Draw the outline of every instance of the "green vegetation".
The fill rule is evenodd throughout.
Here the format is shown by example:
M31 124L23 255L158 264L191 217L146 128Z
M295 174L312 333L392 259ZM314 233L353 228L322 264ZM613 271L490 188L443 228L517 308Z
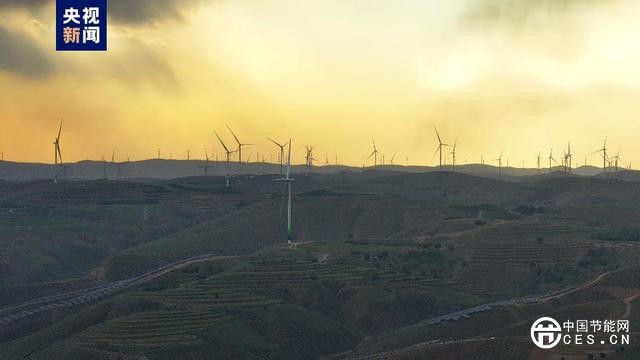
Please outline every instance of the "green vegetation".
M594 235L595 238L599 240L609 241L632 242L636 242L640 241L640 229L634 228L622 228L618 229L609 229L597 231Z
M588 250L586 255L580 260L578 264L582 267L601 266L607 266L610 261L610 256L607 249L601 247L599 248L593 248Z
M496 219L511 220L518 219L519 215L505 208L492 204L479 204L475 205L459 204L453 204L449 206L448 215L451 218L472 218L481 217L484 219Z

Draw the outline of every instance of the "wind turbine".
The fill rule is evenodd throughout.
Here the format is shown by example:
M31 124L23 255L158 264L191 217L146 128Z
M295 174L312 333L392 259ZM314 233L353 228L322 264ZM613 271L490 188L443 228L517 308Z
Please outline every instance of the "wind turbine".
M394 153L390 160L390 165L393 165L394 164L394 160L396 156L397 153Z
M540 175L540 168L541 164L540 166L541 160L541 155L540 152L537 156L537 174Z
M620 154L620 150L618 150L618 151L614 157L612 159L614 163L614 167L616 172L618 171L618 163L620 159L619 152Z
M502 159L504 151L502 151L500 155L496 160L497 162L498 160L499 170L499 177L501 177L502 161Z
M288 244L292 244L293 240L292 221L292 199L291 182L295 180L290 177L291 161L291 139L289 139L288 148L288 159L287 164L286 177L282 178L276 179L276 181L285 181L285 188L287 191L287 240ZM307 151L309 154L309 146Z
M306 165L309 167L313 167L313 161L315 160L313 156L313 151L315 148L316 147L312 146L305 145L306 151L306 157L305 155Z
M553 148L551 148L549 156L549 174L553 173L552 172L552 161L556 163L558 163L557 162L553 156Z
M60 171L60 169L63 165L63 164L60 145L60 140L62 127L62 123L61 121L58 134L54 141L54 156L55 160L54 167L54 182L57 184Z
M568 143L568 147L567 151L564 155L563 162L565 172L570 173L571 173L572 167L572 159L573 153L572 155L571 150L570 143Z
M287 145L287 143L283 144L281 144L270 138L266 138L269 140L277 146L280 150L280 156L279 160L280 166L280 176L284 175L283 174L283 170L284 154L284 149Z
M452 156L452 162L453 170L455 173L456 159L456 155L457 139L456 139L452 148L451 154Z
M436 127L434 126L435 131L438 139L438 144L436 152L439 152L439 167L441 171L442 169L443 163L442 150L444 146L451 146L443 142L440 136Z
M255 144L245 144L241 143L236 135L231 128L227 125L227 127L233 136L236 141L238 145L237 151L238 153L238 162L239 164L242 163L242 148L246 146L250 146Z
M226 162L229 163L231 159L231 155L237 151L230 151L226 145L222 140L215 130L214 133L223 147L225 151L226 155Z
M228 172L229 172L230 157L234 152L235 151L230 151L226 145L222 140L215 130L214 133L223 147L225 151L226 155L227 173L225 177L226 181L226 187L228 188L230 185L230 176Z
M607 162L608 158L607 151L607 141L606 136L604 142L604 143L602 148L595 151L594 153L602 152L603 162L603 171L606 172L607 170Z
M204 166L200 166L199 168L202 168L204 172L204 176L207 177L208 175L208 170L210 167L209 163L210 161L209 156L206 149L204 149L204 152L206 161Z
M374 157L374 167L378 166L377 165L377 157L378 151L376 147L375 141L374 140L372 136L372 138L373 150L369 157L365 160L367 161L372 157Z

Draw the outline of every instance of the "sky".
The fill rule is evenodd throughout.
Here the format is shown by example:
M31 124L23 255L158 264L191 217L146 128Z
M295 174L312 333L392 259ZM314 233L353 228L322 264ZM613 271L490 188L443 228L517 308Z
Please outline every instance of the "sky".
M602 164L597 151L606 137L611 155L619 152L623 165L640 163L638 105L640 98L640 42L639 1L629 0L259 0L109 0L109 39L107 52L55 52L55 2L51 0L0 0L0 148L6 160L52 163L54 159L53 142L61 119L64 123L61 144L64 162L110 157L114 147L117 161L155 158L159 149L163 158L183 159L189 149L192 158L204 158L204 152L224 158L214 130L232 147L234 141L225 125L232 127L242 142L255 144L242 153L275 161L277 148L266 137L282 141L294 137L293 162L303 162L305 145L314 145L317 163L334 162L356 166L371 165L372 137L387 163L395 153L394 164L437 165L435 125L447 144L457 142L457 163L478 163L481 157L493 164L502 151L512 166L536 167L536 155L548 158L551 149L558 160L570 141L575 164Z

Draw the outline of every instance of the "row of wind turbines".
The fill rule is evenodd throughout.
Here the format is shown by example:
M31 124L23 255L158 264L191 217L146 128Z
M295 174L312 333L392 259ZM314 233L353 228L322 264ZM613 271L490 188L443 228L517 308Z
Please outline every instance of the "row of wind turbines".
M447 159L451 159L450 170L455 171L457 164L457 139L451 144L446 143L436 127L434 127L437 143L434 155L439 155L439 169L444 171ZM234 157L239 167L243 162L243 150L255 144L241 142L236 133L227 125L228 130L235 142L235 147L227 145L218 132L213 132L224 150L226 163L231 164ZM574 155L571 149L572 144L568 143L567 148L559 159L555 158L552 147L548 155L549 169L550 174L554 167L560 166L563 172L571 173L573 169L573 161ZM66 168L63 163L61 148L62 122L61 121L57 135L54 140L54 181L56 182L65 177ZM621 161L620 152L612 156L608 152L606 137L603 146L590 154L600 153L602 158L604 172L618 171ZM372 150L365 162L373 160L373 167L393 165L397 154L395 152L387 163L384 154L379 162L380 151L372 137ZM278 150L279 175L284 176L285 150L290 146L290 142L279 142L267 136L268 141L274 144ZM305 165L310 169L317 160L314 154L315 146L309 145L304 145L306 151L305 158ZM205 165L199 166L203 171L204 175L208 176L209 171L212 167L209 155L205 148ZM494 161L498 164L498 174L502 176L504 159L504 150ZM117 178L121 176L121 162L115 163L115 148L111 158L111 163L117 166ZM541 173L543 156L539 153L536 157L537 173ZM107 179L107 162L103 156L103 177ZM229 187L231 174L226 174L226 183ZM481 155L480 164L485 165L485 158ZM329 165L328 155L324 165ZM190 152L187 150L187 159L190 159ZM338 165L337 154L334 165ZM158 149L158 159L160 159L160 153ZM506 159L507 167L509 167L508 159ZM627 167L631 169L630 162ZM585 156L585 166L587 161Z
M553 146L549 154L549 173L553 172L554 164L561 167L563 172L571 173L573 169L573 155L570 142L568 143L566 152L564 151L560 163L556 160L553 154ZM607 139L605 138L602 148L596 150L589 155L601 153L603 164L603 172L618 171L621 160L619 151L615 156L610 157L607 151ZM446 160L446 154L442 151L447 147L451 147L450 153L452 160L452 170L455 171L456 161L457 138L453 145L448 144L443 141L436 127L434 128L438 143L435 154L439 154L439 169L443 171L443 153ZM498 167L498 175L502 176L504 149L496 160ZM542 157L540 153L536 156L537 172L539 176L541 172L541 163ZM481 156L481 165L485 164L484 156ZM585 156L584 166L588 164ZM631 163L628 163L628 169L631 169ZM374 143L374 152L376 151Z

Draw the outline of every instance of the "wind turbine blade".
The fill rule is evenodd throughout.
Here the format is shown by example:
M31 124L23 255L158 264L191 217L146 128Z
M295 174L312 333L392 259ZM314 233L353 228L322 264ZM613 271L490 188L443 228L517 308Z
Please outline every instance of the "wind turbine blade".
M227 153L229 153L229 150L228 149L222 140L217 133L217 132L214 131L215 134L218 139Z
M438 146L435 151L433 155L432 156L431 162L432 160L433 162L433 160L438 153L439 149L440 151L440 146Z
M281 148L281 149L285 147L283 146L287 146L285 145L287 144L283 145L268 137L266 138L269 140L277 146Z
M439 144L442 144L442 142L438 131L436 127L434 126L435 131L438 139Z
M232 134L232 135L235 139L238 144L238 145L242 145L237 137L231 128L227 125L227 127Z
M60 141L59 140L61 136L62 124L62 120L59 127L59 132L57 136L56 141Z
M375 150L374 152L372 152L368 158L365 160L369 160L375 153Z

